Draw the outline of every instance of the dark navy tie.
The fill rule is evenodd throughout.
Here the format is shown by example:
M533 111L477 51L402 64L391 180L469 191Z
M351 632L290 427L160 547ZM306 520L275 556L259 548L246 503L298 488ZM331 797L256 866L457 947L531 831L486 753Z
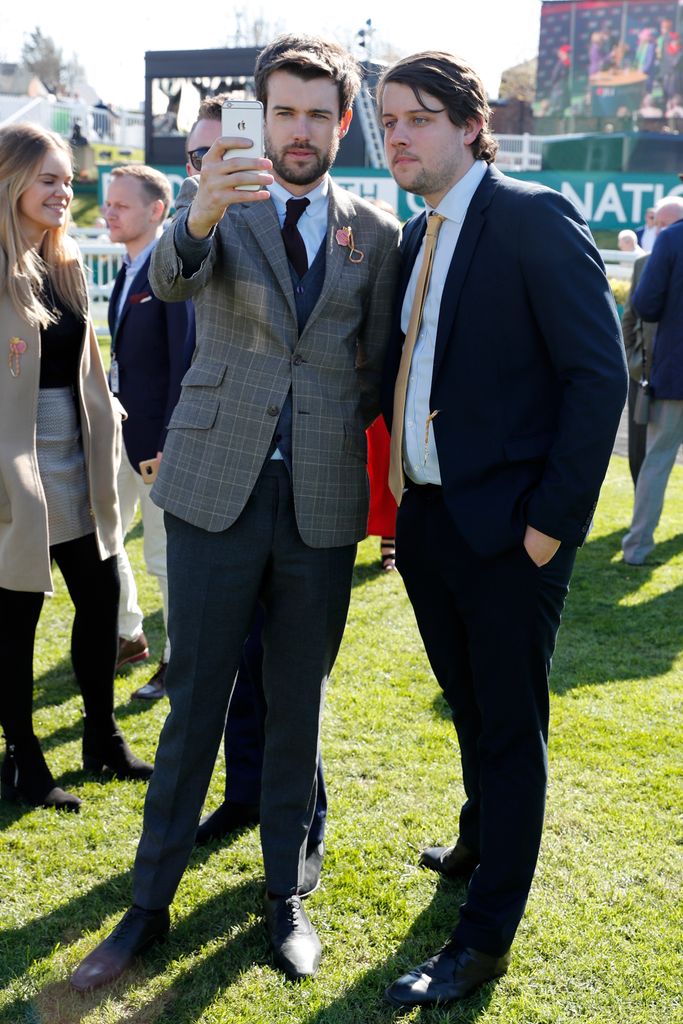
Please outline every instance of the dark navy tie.
M303 277L308 269L308 259L305 244L297 225L300 218L311 201L306 198L297 199L291 198L286 202L286 214L282 232L284 244L287 255L299 278Z

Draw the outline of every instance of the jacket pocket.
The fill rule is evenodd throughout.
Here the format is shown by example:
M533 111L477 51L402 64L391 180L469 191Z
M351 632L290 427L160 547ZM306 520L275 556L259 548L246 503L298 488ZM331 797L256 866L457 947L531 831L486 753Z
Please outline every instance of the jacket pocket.
M552 446L555 436L550 433L545 433L523 438L511 439L504 441L505 455L508 461L521 461L545 457Z
M222 362L212 361L195 361L186 372L181 383L183 387L203 386L210 387L217 387L222 383L227 369L226 364Z
M219 397L204 394L194 394L183 391L181 398L172 415L168 426L168 430L183 428L208 430L213 427L217 416L219 405Z

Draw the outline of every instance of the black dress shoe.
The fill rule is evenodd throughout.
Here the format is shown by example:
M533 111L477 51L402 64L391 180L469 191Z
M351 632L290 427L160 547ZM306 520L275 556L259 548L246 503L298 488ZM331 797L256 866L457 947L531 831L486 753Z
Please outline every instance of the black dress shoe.
M215 840L222 840L236 830L254 826L259 823L259 804L243 803L226 800L213 812L202 819L198 827L195 840L196 845L204 845Z
M303 883L299 894L301 898L305 898L315 892L318 888L320 883L321 871L325 849L324 842L322 841L307 851L304 873Z
M468 881L479 863L479 858L458 840L453 847L433 847L425 849L420 855L418 862L419 866L435 871L447 878L456 878Z
M71 977L71 986L79 991L85 992L113 982L129 967L135 957L143 952L156 942L166 937L170 924L169 908L158 910L147 910L133 905L126 913L114 930L84 959Z
M441 951L400 978L385 990L385 997L394 1005L404 1007L441 1004L466 997L481 985L506 973L510 958L509 951L499 958L449 942Z
M267 893L264 897L264 905L266 925L273 953L274 962L292 981L314 976L319 965L321 954L321 946L316 932L303 907L300 896L280 897L271 897Z

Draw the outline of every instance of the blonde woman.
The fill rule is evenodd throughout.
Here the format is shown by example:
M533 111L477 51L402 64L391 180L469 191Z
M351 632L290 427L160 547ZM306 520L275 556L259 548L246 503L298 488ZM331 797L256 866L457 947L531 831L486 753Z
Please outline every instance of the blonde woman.
M78 810L80 799L56 786L32 727L33 655L35 632L45 593L52 589L51 563L59 565L75 608L71 647L74 672L84 703L83 763L87 769L99 771L106 767L122 778L149 778L153 767L132 755L113 716L113 681L117 647L118 578L115 561L121 535L114 479L120 450L120 415L113 406L89 314L85 281L77 246L66 235L73 184L70 147L58 136L32 125L22 124L0 130L0 648L4 662L0 687L0 723L8 746L0 777L2 798L22 799L31 804Z

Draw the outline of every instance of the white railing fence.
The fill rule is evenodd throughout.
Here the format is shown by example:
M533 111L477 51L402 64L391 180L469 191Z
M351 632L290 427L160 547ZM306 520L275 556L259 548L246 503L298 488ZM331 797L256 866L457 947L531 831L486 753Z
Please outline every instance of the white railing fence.
M72 135L74 124L78 122L85 138L90 142L102 142L135 148L144 148L144 114L116 109L88 105L75 99L59 100L45 97L30 99L26 96L4 96L0 97L0 127L28 120L68 138Z
M495 139L500 146L494 163L502 170L515 171L535 171L541 169L542 149L546 137L538 136L533 136L527 133L522 135L503 135L495 134Z

